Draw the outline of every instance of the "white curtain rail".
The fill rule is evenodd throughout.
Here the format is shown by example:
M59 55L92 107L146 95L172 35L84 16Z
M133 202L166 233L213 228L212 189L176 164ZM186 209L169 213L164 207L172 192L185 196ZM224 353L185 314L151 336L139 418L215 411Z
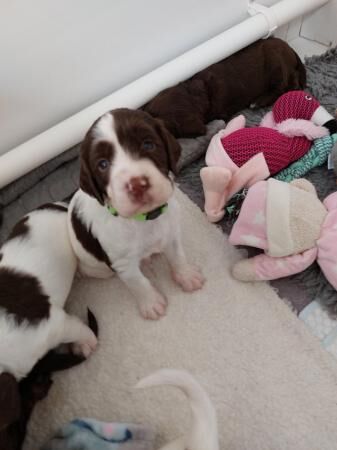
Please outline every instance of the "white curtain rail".
M0 188L8 184L68 149L81 141L85 133L95 119L107 111L119 107L137 108L145 103L162 90L192 76L193 74L222 59L227 57L257 40L266 36L270 33L271 23L273 28L281 26L302 15L319 7L328 2L328 0L282 0L266 10L259 8L260 4L253 2L246 3L251 15L255 10L256 14L237 25L211 39L147 74L58 124L6 153L0 157Z

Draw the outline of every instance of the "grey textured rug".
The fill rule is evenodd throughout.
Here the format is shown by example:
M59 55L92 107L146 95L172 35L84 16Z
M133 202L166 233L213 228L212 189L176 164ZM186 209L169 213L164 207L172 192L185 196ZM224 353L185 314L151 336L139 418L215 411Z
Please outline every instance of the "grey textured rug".
M271 284L279 291L279 295L287 299L298 315L312 300L317 299L331 310L332 314L337 312L337 293L321 273L318 264L314 264L302 273L292 277L275 281ZM320 101L330 113L334 115L337 105L337 47L320 56L311 57L306 60L306 65L308 80L308 88ZM203 157L181 171L178 181L181 188L199 207L203 208L203 195L199 172L205 164ZM320 198L324 198L330 193L336 190L336 178L333 172L324 165L309 172L306 177L316 186ZM257 125L260 121L262 116L266 113L267 109L257 111L247 110L242 111L247 119L248 126ZM232 222L225 217L218 225L227 233L231 230Z
M229 244L221 231L209 223L201 212L183 193L177 191L177 197L182 207L183 240L189 258L197 265L202 265L207 281L203 289L192 294L184 293L171 282L164 259L158 258L149 274L169 300L168 314L163 320L152 322L144 321L136 310L134 299L117 277L103 280L86 279L76 280L67 305L71 312L84 318L88 306L96 315L100 326L99 348L84 364L54 376L54 384L46 399L37 404L30 422L24 450L37 450L63 424L77 417L93 417L99 420L142 423L151 426L158 435L154 448L158 448L186 431L189 420L188 404L183 395L173 388L165 387L139 391L132 388L140 378L164 367L182 368L194 374L207 391L217 411L220 446L220 450L336 450L337 434L337 361L324 352L305 326L291 312L266 283L241 283L231 278L230 269L240 256ZM84 449L79 443L73 442L72 450ZM65 450L61 443L53 448ZM103 448L116 449L115 444Z

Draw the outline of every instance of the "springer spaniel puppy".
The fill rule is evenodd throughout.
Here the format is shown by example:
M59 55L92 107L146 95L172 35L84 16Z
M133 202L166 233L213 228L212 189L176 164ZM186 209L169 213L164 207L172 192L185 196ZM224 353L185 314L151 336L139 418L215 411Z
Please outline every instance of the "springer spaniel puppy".
M73 343L74 351L87 357L96 348L97 340L92 330L76 317L66 313L63 308L69 293L77 266L77 262L68 236L67 219L67 208L60 204L47 204L28 214L17 223L8 238L0 249L0 374L8 374L0 379L0 392L6 390L5 380L10 381L14 385L28 374L36 363L50 350L63 343Z
M53 383L52 376L54 372L66 370L79 364L87 359L82 355L77 355L70 351L61 353L53 349L48 352L43 358L38 361L27 376L17 383L13 375L6 373L0 374L0 385L3 389L0 390L0 405L6 405L6 408L1 408L0 413L0 449L11 450L21 450L25 437L28 423L34 408L37 403L46 397ZM97 337L98 335L98 327L96 318L88 308L88 324Z
M115 271L126 284L137 300L141 315L147 319L158 319L166 313L167 301L141 272L141 262L155 253L164 252L170 265L173 279L186 291L190 292L202 287L204 279L200 271L188 264L181 241L179 226L179 209L174 193L174 185L170 172L176 172L176 164L180 154L180 146L159 120L153 118L145 112L126 109L116 109L100 117L89 130L82 144L81 152L80 188L74 195L69 206L69 226L71 242L79 260L79 270L83 275L101 278L111 277Z
M222 119L226 121L246 107L256 108L263 107L273 104L279 96L290 90L304 89L306 82L306 75L305 68L296 52L284 41L274 37L259 40L217 63L213 64L182 83L164 90L159 93L142 108L155 117L162 119L165 125L175 137L191 137L206 134L206 123L215 119Z

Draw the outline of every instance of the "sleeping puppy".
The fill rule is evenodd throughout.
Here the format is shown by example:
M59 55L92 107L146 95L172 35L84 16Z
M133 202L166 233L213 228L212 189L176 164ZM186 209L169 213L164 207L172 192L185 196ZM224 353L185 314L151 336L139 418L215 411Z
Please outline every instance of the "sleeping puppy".
M72 244L79 261L79 270L83 275L102 278L111 277L115 271L134 295L137 300L142 316L148 319L157 319L165 314L167 303L165 297L160 293L155 288L143 274L140 267L142 261L155 253L163 252L166 256L171 268L173 279L186 291L190 292L202 287L204 279L199 270L191 266L187 262L180 238L178 205L174 193L174 185L170 173L175 171L180 152L179 144L159 121L144 112L125 109L117 109L105 114L96 121L89 130L82 144L81 153L80 188L72 198L69 208L69 231Z
M2 388L0 391L0 405L6 405L6 408L0 408L0 449L5 450L20 450L24 441L26 433L27 425L36 403L40 401L47 396L53 382L52 378L52 374L57 371L63 371L84 362L86 358L82 355L73 354L71 351L60 353L53 349L46 354L42 359L38 361L28 375L17 383L13 375L6 373L0 374L0 385ZM97 337L98 334L98 328L96 320L92 313L88 309L89 326Z
M52 349L63 343L74 343L74 351L87 357L96 348L97 340L91 329L76 317L66 313L63 308L69 293L77 266L76 259L69 240L67 225L67 208L60 204L48 204L26 215L16 225L0 250L0 374L12 375L17 382L28 374L39 359ZM0 383L0 392L4 388Z
M146 377L137 383L136 388L146 388L155 386L168 385L180 388L185 394L189 401L192 414L191 424L184 435L168 443L160 448L160 450L219 450L219 443L216 411L207 393L188 371L169 369L162 369Z
M272 37L267 39L259 40L229 57L199 72L190 79L162 91L142 108L155 117L162 119L169 130L176 137L191 137L205 134L206 130L205 124L214 119L222 119L226 121L233 115L247 107L263 107L273 104L280 95L290 90L304 89L306 82L305 68L295 51L285 42L280 39Z

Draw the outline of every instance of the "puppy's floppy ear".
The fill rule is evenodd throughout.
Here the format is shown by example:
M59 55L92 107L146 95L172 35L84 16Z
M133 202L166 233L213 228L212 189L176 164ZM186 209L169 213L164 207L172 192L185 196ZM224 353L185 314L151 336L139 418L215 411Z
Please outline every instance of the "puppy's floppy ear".
M173 174L177 175L177 164L181 154L181 146L171 133L167 129L161 119L155 119L156 123L156 128L162 139L165 145L167 153L169 164L169 170L173 172Z
M98 185L92 172L90 167L89 158L90 146L92 145L92 141L87 135L81 146L80 169L80 188L85 192L91 196L95 198L104 206L104 197L102 192Z
M21 401L19 392L18 383L13 375L5 372L0 375L0 430L10 425L16 421L20 418L21 410Z

